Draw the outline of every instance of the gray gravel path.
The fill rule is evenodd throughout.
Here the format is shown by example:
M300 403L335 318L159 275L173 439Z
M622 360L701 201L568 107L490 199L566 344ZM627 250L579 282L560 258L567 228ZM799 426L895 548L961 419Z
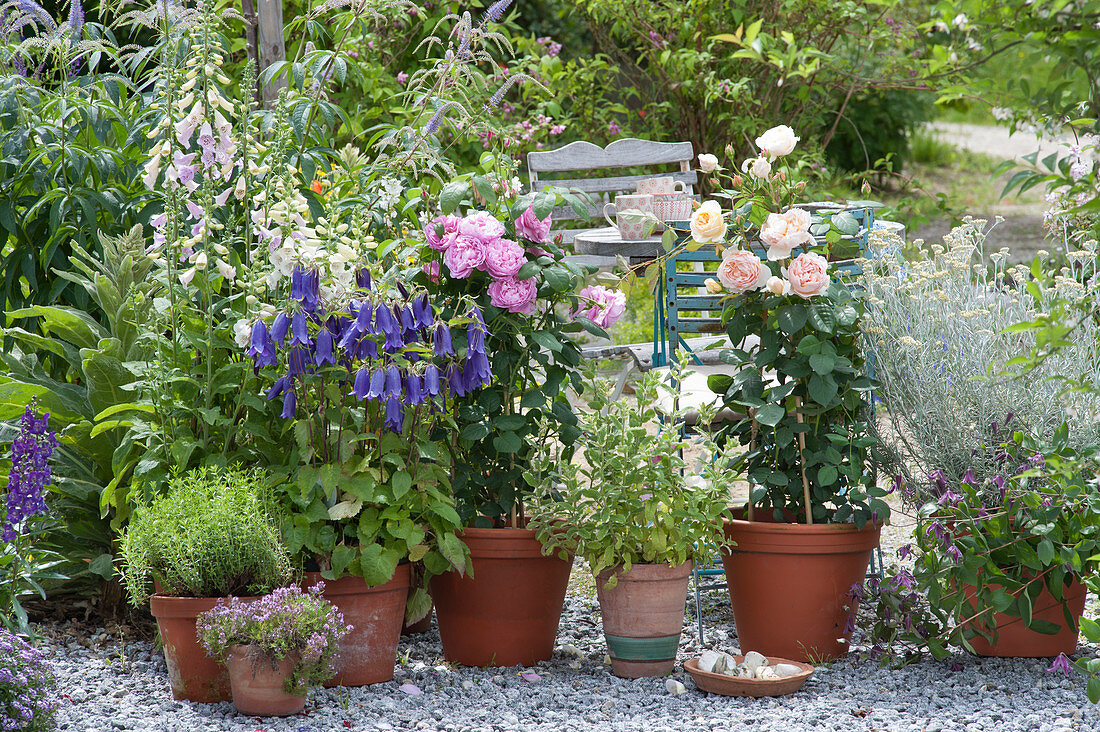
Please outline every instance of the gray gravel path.
M1069 145L1074 143L1072 136L1064 135L1053 141L1041 140L1033 134L1022 132L1010 133L1008 127L959 123L935 122L928 125L929 130L942 139L959 148L987 155L999 160L1011 158L1022 162L1023 157L1038 150L1040 161L1053 152L1058 152L1060 157L1069 154Z
M918 732L961 730L1057 732L1100 729L1100 710L1087 702L1081 677L1047 673L1049 661L984 659L960 656L954 665L929 661L893 671L854 657L823 667L797 695L776 699L739 699L701 694L680 667L674 674L690 691L677 697L666 692L663 678L631 681L614 678L606 664L597 603L585 592L590 582L578 582L567 602L557 642L578 648L583 659L558 650L553 660L530 670L538 676L520 676L522 669L455 668L443 663L436 630L402 643L395 681L359 689L313 691L305 714L289 718L264 720L237 715L230 704L195 704L172 701L162 657L149 642L120 642L104 632L89 641L67 635L63 627L45 628L64 695L58 718L61 730L178 732L206 730L245 732L319 732L323 730L426 730L452 732L535 730L598 730L668 732L689 729L725 730L742 725L765 731L816 730ZM714 591L705 598L708 641L722 649L736 648L727 598ZM689 613L678 660L697 656L700 650ZM410 696L400 688L413 683L422 693Z

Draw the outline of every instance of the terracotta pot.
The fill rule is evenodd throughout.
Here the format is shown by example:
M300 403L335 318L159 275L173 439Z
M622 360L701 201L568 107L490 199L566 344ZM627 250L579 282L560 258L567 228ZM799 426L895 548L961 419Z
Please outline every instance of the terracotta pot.
M225 667L206 654L197 638L196 619L198 615L215 607L223 598L196 598L153 595L150 599L150 611L156 619L159 634L162 641L170 682L174 699L208 703L231 700L231 691L229 678ZM240 598L247 601L256 598Z
M426 616L420 620L410 624L403 622L401 633L401 637L421 634L426 632L430 629L432 617L434 610L434 604Z
M308 572L303 575L302 586L308 588L324 580L325 586L322 595L342 613L346 623L354 628L340 643L340 654L336 664L336 675L325 683L325 687L344 686L362 686L392 680L410 580L409 564L400 564L390 581L377 587L368 587L363 578L348 576L332 581L322 579L320 573Z
M1074 621L1073 627L1066 627L1062 603L1056 600L1045 586L1033 604L1033 619L1046 620L1062 627L1058 634L1048 635L1027 628L1021 618L996 612L993 618L997 633L997 640L994 645L981 636L976 636L970 640L975 652L981 656L1023 658L1056 656L1060 653L1073 654L1076 650L1080 620L1085 608L1087 591L1084 584L1075 580L1063 589L1063 595ZM976 589L973 585L963 585L963 591L973 608Z
M736 545L723 548L723 560L741 652L756 651L765 655L816 662L844 657L848 652L849 618L855 614L855 602L849 596L850 587L863 584L872 551L879 543L879 527L868 524L862 531L851 524L815 524L776 523L765 521L726 520L725 537Z
M621 573L621 567L607 568L596 576L597 592L613 672L620 677L635 678L666 675L673 669L683 624L686 599L692 563L688 561L678 566L663 564L634 564L629 572ZM606 585L613 573L618 574L618 584L609 590Z
M251 716L286 716L298 713L304 708L307 698L305 694L295 696L284 691L284 682L293 671L298 659L295 655L284 658L274 667L269 661L261 658L254 662L250 646L234 645L226 661L226 665L231 683L233 704L240 713Z
M534 531L525 529L484 529L470 528L459 534L470 550L474 573L461 576L454 572L433 576L430 583L445 659L469 666L528 666L551 658L572 563L555 556L544 556Z

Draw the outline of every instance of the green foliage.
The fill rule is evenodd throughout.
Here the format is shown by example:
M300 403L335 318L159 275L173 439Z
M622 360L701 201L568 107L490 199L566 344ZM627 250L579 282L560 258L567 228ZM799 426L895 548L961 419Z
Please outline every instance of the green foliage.
M679 565L697 556L714 557L723 541L722 521L736 474L727 467L734 458L734 446L720 451L707 432L685 437L680 430L687 416L686 408L662 413L658 405L672 405L675 387L665 380L680 381L688 372L676 366L668 377L658 372L647 373L636 386L633 400L610 401L611 384L598 379L592 366L585 381L589 409L577 415L580 434L576 445L583 450L572 460L562 455L562 446L545 420L538 435L531 437L535 449L524 477L530 485L544 489L531 524L546 552L583 556L595 576L608 567L629 571L634 563ZM699 465L689 463L685 453L702 453ZM704 427L713 416L713 409L701 419ZM617 581L617 573L612 575L611 586Z
M138 508L123 535L121 553L125 565L124 574L131 601L136 606L145 602L155 581L159 585L158 594L176 597L218 597L261 594L290 581L288 553L281 543L276 525L260 491L261 473L229 468L223 470L200 469L178 476L171 481L168 494Z
M251 665L268 664L275 670L287 656L297 659L293 669L284 682L284 691L291 694L304 694L312 686L318 685L334 676L340 641L352 630L335 607L319 595L324 585L318 585L305 592L295 586L281 588L253 602L244 602L235 597L198 616L196 625L200 642L209 654L223 661L233 654L243 652Z

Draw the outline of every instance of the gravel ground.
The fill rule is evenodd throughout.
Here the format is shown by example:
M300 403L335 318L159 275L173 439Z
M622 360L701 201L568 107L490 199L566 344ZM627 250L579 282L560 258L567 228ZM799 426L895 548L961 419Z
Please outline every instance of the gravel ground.
M529 670L464 668L445 665L436 629L402 643L395 681L364 688L314 691L304 714L284 719L262 719L239 716L230 704L195 704L172 701L162 656L151 642L124 640L104 630L89 638L61 625L40 628L53 655L63 697L59 715L60 729L99 732L119 730L162 731L320 732L330 730L436 730L454 732L481 730L638 730L727 729L733 724L751 725L755 730L877 730L925 732L965 730L1053 732L1100 729L1100 711L1086 701L1082 677L1048 673L1049 660L1000 660L960 656L951 664L928 661L898 670L885 669L854 656L821 668L798 694L776 699L740 699L703 694L678 665L674 675L689 691L677 697L666 692L664 679L626 680L615 678L604 663L605 650L590 582L578 566L558 635L559 646L575 646L582 658L559 649L551 661ZM721 649L736 649L728 601L720 592L710 592L703 601L708 642ZM678 661L697 656L700 648L690 607ZM401 689L411 683L422 692L412 696ZM1082 646L1081 653L1099 650Z

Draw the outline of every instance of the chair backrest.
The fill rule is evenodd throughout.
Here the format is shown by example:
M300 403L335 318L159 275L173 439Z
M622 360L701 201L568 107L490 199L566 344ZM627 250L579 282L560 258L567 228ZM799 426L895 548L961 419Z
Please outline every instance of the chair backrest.
M693 252L683 251L666 261L664 275L657 293L658 307L664 310L663 319L666 324L663 343L654 343L654 364L664 366L669 357L678 358L677 350L683 348L697 361L688 343L684 339L684 334L719 334L724 332L721 320L723 306L722 295L712 295L705 291L705 279L717 276L713 270L721 260L711 246L705 246ZM823 221L844 210L860 224L858 234L844 236L859 252L859 257L834 263L833 273L850 288L858 287L854 281L863 270L862 259L866 256L869 233L874 224L874 210L870 207L827 204L811 204L803 207L814 212L815 221ZM755 243L754 250L762 259L767 253ZM681 263L688 263L692 271L683 271L676 266ZM824 236L818 236L818 242L824 244ZM708 269L707 263L715 266Z
M588 218L602 218L604 205L617 193L635 191L638 182L659 175L669 175L686 185L688 192L693 193L698 180L696 172L691 168L694 158L692 142L659 142L630 138L612 141L604 149L590 142L576 141L554 150L529 152L527 158L531 190L541 190L549 186L558 186L582 191L592 198ZM621 168L655 168L651 173L598 177L556 176L562 174ZM555 222L579 219L571 207L562 207L551 213ZM556 230L564 236L564 242L571 242L575 234L586 231L589 227ZM676 167L671 171L660 169Z

